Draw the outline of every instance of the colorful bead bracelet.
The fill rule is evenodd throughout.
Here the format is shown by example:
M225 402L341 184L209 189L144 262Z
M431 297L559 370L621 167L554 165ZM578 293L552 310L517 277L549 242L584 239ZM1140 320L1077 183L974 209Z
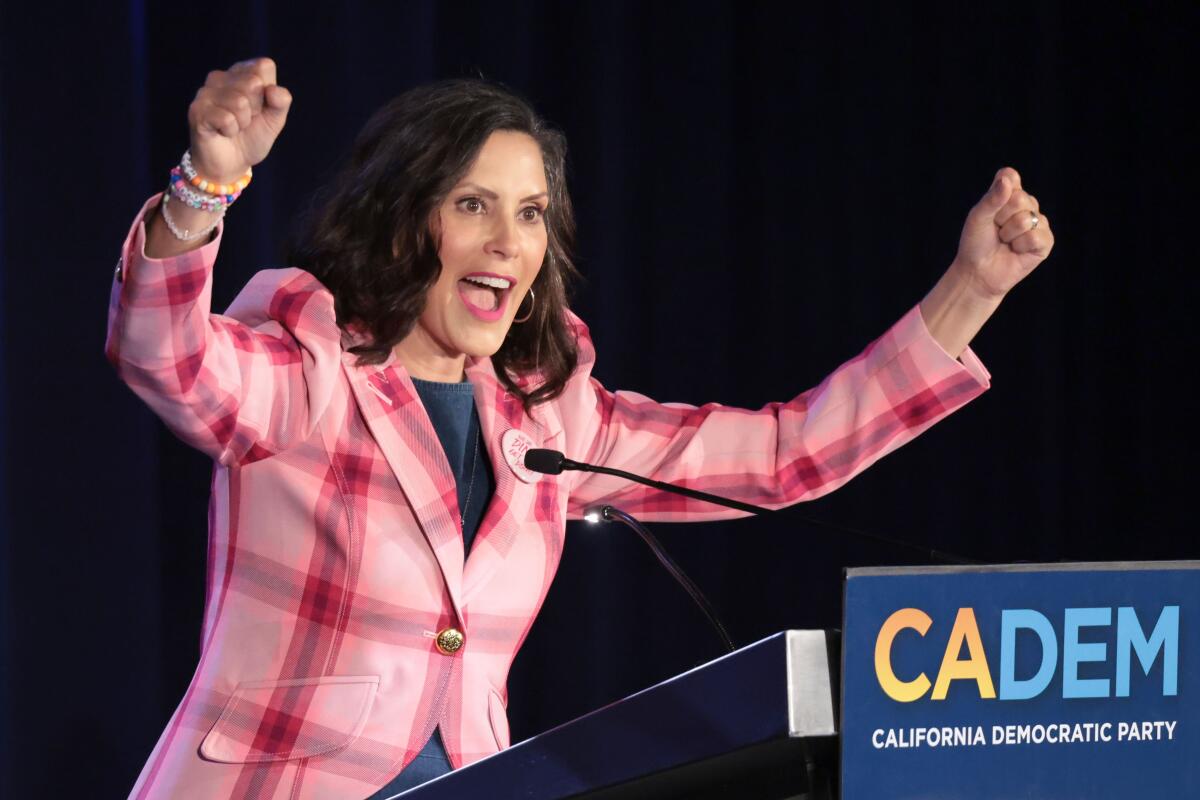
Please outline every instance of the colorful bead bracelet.
M232 184L220 184L203 179L195 170L191 163L190 149L184 152L180 164L181 171L190 184L201 191L216 195L237 195L248 186L252 179L253 171L250 167L245 174Z
M180 168L177 166L171 170L169 188L170 193L181 202L196 209L213 212L225 209L230 205L240 196L240 192L224 195L216 195L193 190L183 176Z

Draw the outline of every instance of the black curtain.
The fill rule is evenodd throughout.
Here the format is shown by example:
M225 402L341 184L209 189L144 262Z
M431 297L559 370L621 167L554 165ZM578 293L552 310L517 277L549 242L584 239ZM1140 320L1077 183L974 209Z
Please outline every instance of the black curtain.
M1030 4L506 3L305 4L265 2L55 4L6 1L0 9L0 530L0 793L7 797L122 796L131 786L196 666L203 587L209 462L178 444L115 378L101 355L109 281L122 237L142 200L162 187L187 142L186 107L208 71L256 54L272 55L296 101L283 135L228 219L214 297L222 308L256 269L281 265L281 246L295 219L373 109L406 88L435 78L479 74L515 87L567 133L585 283L573 304L595 333L602 381L663 400L759 406L809 388L920 300L953 257L963 217L1003 164L1016 166L1052 221L1059 243L1051 259L1014 292L973 345L995 376L992 391L840 491L798 512L997 562L1200 557L1189 519L1195 240L1191 71L1197 33L1195 4ZM720 654L718 643L694 608L625 529L572 527L558 578L509 680L514 740L529 736ZM814 530L787 516L704 526L656 526L656 532L708 593L741 645L783 628L837 627L844 566L920 562L908 553Z

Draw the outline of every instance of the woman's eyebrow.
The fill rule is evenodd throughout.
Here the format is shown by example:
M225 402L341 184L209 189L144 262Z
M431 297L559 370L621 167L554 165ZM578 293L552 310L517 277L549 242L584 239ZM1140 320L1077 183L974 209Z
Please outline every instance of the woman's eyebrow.
M499 199L499 194L478 184L472 183L463 183L456 187L455 190L465 189L469 189L488 199L495 200ZM522 198L519 202L525 202L548 197L548 192L544 191Z

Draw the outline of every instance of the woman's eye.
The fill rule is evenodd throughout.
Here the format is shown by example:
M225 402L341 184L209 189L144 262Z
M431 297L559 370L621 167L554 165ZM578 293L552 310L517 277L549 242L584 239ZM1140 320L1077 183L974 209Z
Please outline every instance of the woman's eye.
M468 197L459 201L459 206L468 213L473 214L481 213L484 209L483 203L478 198L472 197Z
M521 217L527 222L537 222L543 215L544 211L539 207L535 206L531 206L521 210Z

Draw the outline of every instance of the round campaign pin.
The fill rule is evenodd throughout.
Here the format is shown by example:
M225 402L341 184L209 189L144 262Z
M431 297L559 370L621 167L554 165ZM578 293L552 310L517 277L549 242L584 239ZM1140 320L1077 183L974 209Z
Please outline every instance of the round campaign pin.
M501 445L504 457L517 478L526 483L531 483L536 481L540 478L540 474L528 469L524 463L525 453L534 446L534 442L530 436L516 429L509 429L502 436Z

